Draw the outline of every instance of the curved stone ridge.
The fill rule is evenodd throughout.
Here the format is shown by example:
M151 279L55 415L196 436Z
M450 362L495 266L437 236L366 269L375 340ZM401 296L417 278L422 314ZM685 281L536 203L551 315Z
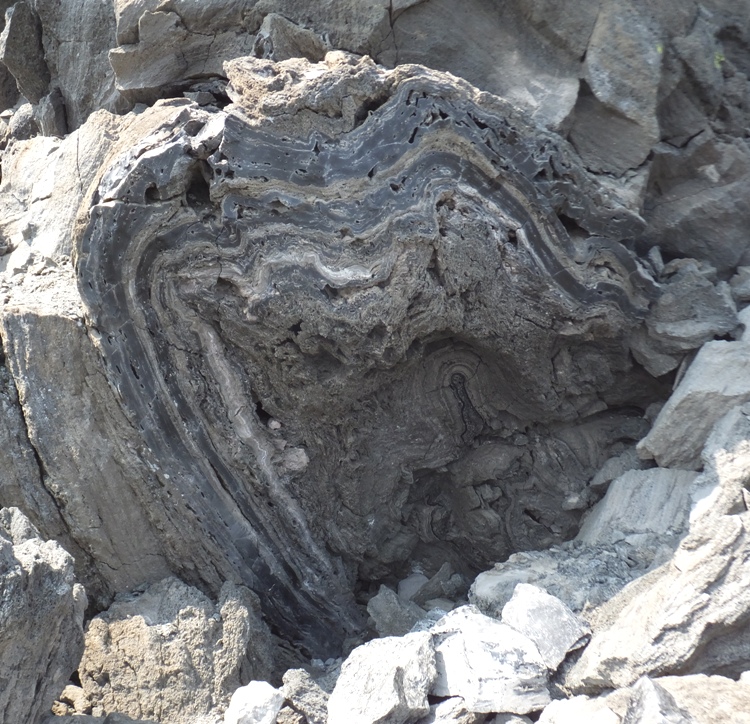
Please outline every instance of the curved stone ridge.
M545 546L574 534L583 504L570 503L610 448L643 433L624 409L628 396L610 394L617 380L631 370L623 333L647 308L651 290L620 240L638 234L642 221L592 183L565 149L490 98L446 76L408 65L389 72L331 57L325 64L239 60L228 65L236 105L222 111L173 101L174 117L113 162L101 178L77 252L80 290L121 402L161 466L160 480L175 499L174 517L183 516L185 535L215 548L215 570L192 571L187 577L217 591L224 577L238 579L262 594L265 613L275 628L294 633L314 651L333 647L358 624L351 591L356 575L370 581L413 559L450 558L457 550L478 566L518 549ZM261 120L253 117L253 83L267 84ZM569 236L557 215L577 231Z

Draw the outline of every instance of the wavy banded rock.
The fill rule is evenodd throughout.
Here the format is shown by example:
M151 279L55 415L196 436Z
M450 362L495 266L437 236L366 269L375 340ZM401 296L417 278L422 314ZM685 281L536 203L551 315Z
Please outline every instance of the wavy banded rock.
M642 317L656 290L620 240L638 233L642 220L588 176L562 141L529 125L512 107L455 79L411 65L387 73L367 60L331 52L325 62L237 60L226 65L234 105L225 112L171 100L172 117L165 121L163 107L143 140L107 162L93 196L81 207L91 218L77 246L77 276L89 323L122 406L160 466L160 483L188 512L192 540L210 547L215 570L196 569L195 578L213 590L227 574L269 594L262 604L274 627L295 631L310 648L330 647L357 624L351 596L352 578L376 579L415 557L436 564L458 556L477 568L520 548L540 548L575 534L580 516L579 489L616 447L642 436L642 421L626 408L647 397L627 355L626 332Z

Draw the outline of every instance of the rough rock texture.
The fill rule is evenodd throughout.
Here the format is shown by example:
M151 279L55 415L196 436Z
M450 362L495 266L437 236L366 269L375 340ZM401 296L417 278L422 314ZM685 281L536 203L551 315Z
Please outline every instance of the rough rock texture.
M750 519L744 496L750 470L750 425L747 408L736 408L717 425L704 453L707 470L696 482L704 492L703 499L696 502L689 533L668 563L635 581L600 608L592 625L595 633L581 658L566 677L567 685L578 691L593 691L606 687L616 688L629 685L642 675L706 673L739 676L750 661L750 640L746 634L750 611L744 591L749 584L747 561L749 540L747 529Z
M425 617L425 611L413 602L403 599L386 586L381 586L379 592L367 603L367 610L374 622L379 636L396 636L408 633L421 620Z
M3 685L0 691L0 721L36 724L49 710L54 700L75 670L83 648L83 617L87 602L83 588L75 582L72 558L54 541L41 541L38 531L17 508L2 508L0 512L0 669Z
M269 678L273 670L273 646L270 634L261 620L257 597L246 589L226 583L216 606L198 591L172 578L153 585L144 592L116 601L107 612L96 617L88 624L85 651L79 670L81 681L95 713L121 712L137 718L154 719L164 724L202 720L214 722L216 711L224 710L237 686L253 679Z
M308 724L326 724L327 718L327 708L329 696L312 678L304 669L288 670L284 675L282 692L286 701L290 703L294 709L301 713Z
M549 702L549 692L547 688L548 668L536 645L531 639L507 625L486 617L473 607L465 606L448 613L431 631L435 638L437 677L432 693L439 696L463 698L469 711L484 713L503 712L522 714L540 710Z
M343 665L340 676L328 702L328 724L371 724L375 722L386 722L398 724L416 720L429 712L428 694L432 689L437 674L435 666L435 654L430 633L418 632L402 637L390 637L374 640L355 649Z

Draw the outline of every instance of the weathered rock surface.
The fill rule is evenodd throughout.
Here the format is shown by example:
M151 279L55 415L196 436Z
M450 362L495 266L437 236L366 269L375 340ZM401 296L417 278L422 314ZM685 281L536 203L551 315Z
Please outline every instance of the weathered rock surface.
M536 645L526 636L507 625L486 617L473 607L465 606L448 613L431 631L435 639L437 678L431 692L437 696L462 697L469 711L484 713L501 712L524 714L543 709L550 699L547 687L548 668Z
M698 499L691 519L690 530L669 562L631 584L597 611L592 640L567 678L568 684L578 691L593 691L605 687L617 688L630 685L642 675L706 673L737 676L745 670L750 659L750 641L746 634L750 611L743 593L747 585L748 515L744 490L750 469L750 425L745 408L736 408L721 421L707 444L705 456L707 471L694 483L707 494L703 501Z
M481 713L470 711L462 698L458 697L452 697L430 707L430 712L426 717L419 719L418 724L483 724L486 720L486 715Z
M286 671L283 677L283 685L282 692L285 700L304 716L307 724L326 724L327 718L327 708L329 696L312 678L305 670L299 669Z
M367 610L375 624L375 628L381 637L392 636L398 636L408 633L420 621L426 616L425 611L413 602L403 599L386 586L381 586L379 592L367 603Z
M153 585L144 592L115 602L107 612L96 617L89 623L86 635L86 647L79 671L81 682L95 713L121 712L137 718L154 719L164 724L199 720L214 721L217 713L226 708L233 693L240 685L253 679L269 678L273 670L273 646L270 634L261 620L257 597L246 589L227 583L216 606L198 591L172 578Z
M0 672L3 682L0 692L0 721L30 724L39 723L76 668L83 648L83 617L87 602L83 588L75 582L72 557L55 542L41 540L38 532L26 517L16 508L2 508L0 512Z
M400 637L390 637L374 640L355 649L345 661L339 678L328 702L328 724L372 724L376 722L387 722L399 724L416 720L429 713L430 707L427 697L433 687L437 674L435 663L436 656L432 643L432 634L425 632L419 632Z

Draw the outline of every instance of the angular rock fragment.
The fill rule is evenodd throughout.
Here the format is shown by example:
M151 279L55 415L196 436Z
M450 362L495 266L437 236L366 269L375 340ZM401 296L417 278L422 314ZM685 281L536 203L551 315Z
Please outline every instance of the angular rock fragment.
M281 692L264 681L252 681L248 684L239 688L232 694L231 701L224 715L224 724L274 724L285 700Z
M291 22L281 15L274 13L269 13L264 19L262 24L255 37L253 50L255 55L262 58L269 58L276 61L281 61L296 57L303 57L313 62L323 60L327 50L322 40L314 33Z
M650 432L638 445L639 454L645 458L654 458L661 467L679 467L687 469L698 469L701 465L700 453L714 424L733 407L750 400L750 334L746 331L750 321L750 311L746 309L740 313L739 320L746 328L741 339L733 342L723 341L708 342L701 349L678 386L660 412Z
M428 693L432 690L437 674L435 666L435 654L430 633L419 632L400 637L376 639L355 649L345 661L339 678L328 702L328 724L371 724L378 721L401 724L415 720L429 713Z
M691 715L679 707L670 693L654 680L644 676L631 688L631 697L622 724L697 724Z
M0 689L0 721L30 724L40 722L77 667L83 647L83 617L87 602L83 587L75 582L72 557L55 542L40 540L39 533L18 508L1 508L0 513L0 669L4 683Z
M271 677L274 652L270 634L261 619L257 597L246 589L227 583L216 606L198 591L173 578L153 585L144 592L115 602L107 612L96 617L89 623L86 636L86 648L79 669L82 684L95 712L122 712L135 717L156 719L163 724L181 724L190 718L204 717L226 707L232 694L244 680Z
M550 699L547 687L548 669L536 645L526 636L507 625L486 617L473 606L463 606L447 614L431 631L435 639L437 677L432 693L438 696L457 696L463 699L469 711L484 713L501 712L524 714L543 709Z
M582 646L588 641L590 631L572 612L563 602L538 587L526 584L518 584L510 601L502 609L502 622L526 636L535 643L546 666L552 672L556 671L569 652Z
M367 605L367 611L373 619L379 636L399 636L407 633L420 621L426 616L425 611L413 602L403 599L390 589L383 585L377 595L370 599Z
M730 721L734 724L750 724L750 683L742 680L737 681L721 676L708 676L701 674L694 675L661 677L652 680L671 695L679 708L687 712L697 724L712 724L716 722Z

